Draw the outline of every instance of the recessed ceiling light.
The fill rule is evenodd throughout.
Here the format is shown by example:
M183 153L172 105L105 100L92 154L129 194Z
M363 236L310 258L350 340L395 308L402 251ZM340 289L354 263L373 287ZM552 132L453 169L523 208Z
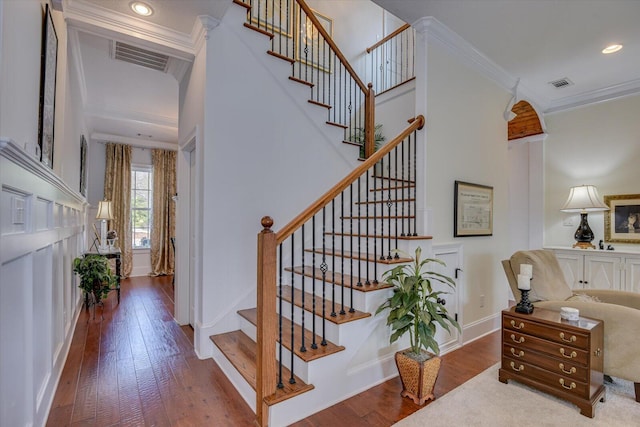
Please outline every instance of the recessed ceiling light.
M619 44L612 44L603 49L602 52L604 54L608 54L617 52L623 48L623 45Z
M137 14L143 16L149 16L153 14L153 9L147 4L139 1L135 1L130 3L130 6L133 11Z

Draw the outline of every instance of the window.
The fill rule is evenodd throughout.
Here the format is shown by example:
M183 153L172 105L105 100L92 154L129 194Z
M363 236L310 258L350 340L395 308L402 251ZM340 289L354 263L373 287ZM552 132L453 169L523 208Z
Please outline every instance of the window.
M133 249L142 249L151 247L151 241L152 203L152 182L153 174L150 166L137 166L132 166L131 187L131 215L132 237L132 245Z

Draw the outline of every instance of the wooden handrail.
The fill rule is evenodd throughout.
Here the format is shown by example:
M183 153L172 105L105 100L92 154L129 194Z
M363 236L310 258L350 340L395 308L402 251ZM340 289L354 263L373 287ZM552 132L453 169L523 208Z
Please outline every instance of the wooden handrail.
M346 58L337 46L331 37L315 15L311 8L302 0L296 0L302 10L306 13L307 17L313 24L327 43L335 53L356 83L365 94L365 96L368 92L367 87L361 80Z
M421 129L424 125L425 121L424 116L420 115L413 119L408 127L394 139L382 147L370 157L332 188L328 191L305 210L276 233L276 241L278 245L283 242L305 223L355 181L359 177L372 167L387 154L403 141L409 135L416 130Z
M409 24L404 24L404 25L400 27L396 30L383 38L370 47L366 48L366 52L369 53L389 40L393 38L407 29L411 27L411 25Z

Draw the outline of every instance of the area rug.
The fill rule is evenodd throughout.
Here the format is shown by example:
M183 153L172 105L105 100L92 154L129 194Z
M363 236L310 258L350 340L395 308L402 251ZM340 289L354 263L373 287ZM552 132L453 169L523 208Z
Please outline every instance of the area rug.
M432 402L424 408L395 424L396 427L420 427L429 425L448 426L477 426L504 427L519 426L599 426L613 427L640 426L640 403L635 402L633 383L615 378L613 383L606 383L606 402L597 402L594 419L581 415L577 406L511 380L507 385L498 381L498 363L460 386Z

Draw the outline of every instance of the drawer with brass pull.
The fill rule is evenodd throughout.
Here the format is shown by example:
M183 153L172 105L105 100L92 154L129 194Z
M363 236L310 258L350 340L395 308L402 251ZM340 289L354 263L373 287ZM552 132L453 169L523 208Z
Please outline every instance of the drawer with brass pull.
M604 337L604 324L600 320L581 317L575 322L568 322L561 319L559 312L535 307L533 313L517 313L513 308L502 311L502 359L499 371L499 380L504 383L514 380L567 400L578 406L583 415L593 418L595 405L606 394L603 383Z

